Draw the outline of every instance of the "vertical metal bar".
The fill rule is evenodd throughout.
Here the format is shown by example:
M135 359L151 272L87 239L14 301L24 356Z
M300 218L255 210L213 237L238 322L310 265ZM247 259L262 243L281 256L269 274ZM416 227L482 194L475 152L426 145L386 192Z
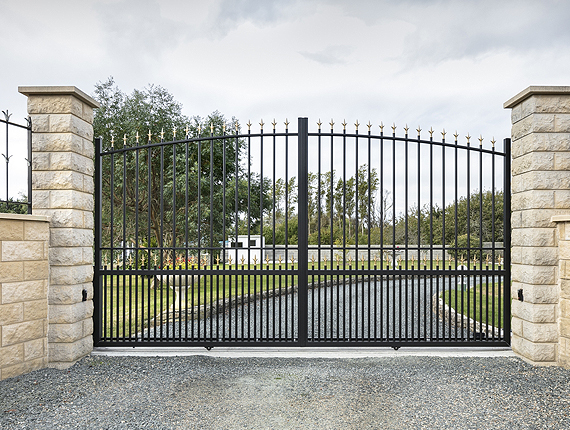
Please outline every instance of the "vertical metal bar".
M299 178L298 193L298 310L298 320L299 342L302 347L307 344L308 304L308 228L308 140L308 118L298 118L298 174Z
M321 190L321 122L319 119L318 128L318 152L317 159L318 163L317 180L317 193L315 197L315 200L317 204L317 242L318 246L317 251L317 260L318 258L317 266L320 272L321 266L321 217L322 213L321 208L322 201ZM318 310L317 314L318 328L318 334L319 340L322 338L323 328L326 333L326 277L325 280L324 289L320 287L316 290L318 294ZM321 296L324 291L325 295L324 298L325 304L324 315L321 315L322 308L321 305ZM320 274L317 278L317 282L320 283L321 279ZM313 282L313 297L315 293L314 279ZM315 314L314 307L313 309L313 319ZM315 324L313 320L313 326Z
M147 238L146 245L148 261L147 264L147 268L151 269L152 267L151 235L152 201L151 199L152 195L152 180L151 176L152 168L152 151L151 147L148 147L147 152L147 194ZM147 340L150 340L150 327L151 317L156 323L156 308L151 306L151 295L150 286L151 282L149 279L149 292L147 297L149 328L147 332L148 336ZM154 298L156 297L157 285L155 284ZM151 135L149 130L149 138L148 143L151 144ZM156 335L156 330L154 330L154 335Z
M275 233L276 225L276 136L274 132L272 139L272 169L273 167L272 176L273 189L272 192L273 205L272 232L272 245L273 261L272 268L275 269L276 255L276 231ZM272 338L274 342L276 339L276 293L275 286L276 278L274 273L272 276L273 287L272 306L273 329ZM279 304L281 303L279 298Z
M511 272L511 139L508 138L504 140L504 193L503 213L504 257L504 269L505 273L503 299L504 313L504 331L505 341L510 345L511 337L510 331L511 329L511 310L509 296L510 298Z
M470 144L468 141L467 146L467 163L466 167L467 177L467 218L466 216L467 224L467 271L469 272L471 253L471 232L470 223L471 218L470 207L471 193L470 188L471 178L471 165L470 161L471 157L471 151ZM471 314L470 313L471 304L469 287L470 287L470 277L468 274L467 278L467 282L468 286L467 291L467 312L468 318ZM467 340L470 336L470 324L467 324ZM463 293L462 296L463 299Z
M211 125L210 154L209 166L210 172L209 178L210 196L210 201L209 210L210 214L209 221L209 244L210 266L210 270L212 270L214 265L214 257L213 238L214 230L213 223L214 221L213 212L214 205L213 200L214 194L213 189L214 185L213 181L214 155L213 125ZM210 336L213 337L213 322L214 318L213 311L214 298L213 293L213 274L210 277Z
M101 154L102 142L101 136L94 139L95 152L94 175L94 237L95 241L94 246L94 278L93 276L95 318L94 319L94 344L96 347L105 335L101 329L102 321L106 321L106 314L103 320L103 292L101 288L101 273L102 219L102 212L101 208L102 200L102 158Z
M27 136L28 158L27 163L28 173L28 183L27 181L28 186L27 201L27 213L32 215L32 156L33 158L32 151L32 122L31 117L27 117Z
M9 206L9 162L10 158L9 151L9 121L11 114L8 114L8 111L3 112L5 117L6 123L6 151L4 155L6 167L6 203L8 208Z
M222 265L224 272L222 276L223 300L223 306L222 319L223 323L222 336L225 340L226 336L226 316L226 274L226 213L226 149L226 141L225 124L223 129L222 150L222 156L223 160L222 171L222 258ZM231 284L230 288L229 301L230 299L229 309L231 309Z

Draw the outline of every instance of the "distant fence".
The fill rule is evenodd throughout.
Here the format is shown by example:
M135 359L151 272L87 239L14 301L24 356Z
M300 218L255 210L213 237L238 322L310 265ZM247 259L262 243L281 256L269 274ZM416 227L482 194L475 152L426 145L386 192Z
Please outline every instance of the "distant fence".
M2 154L5 164L3 171L4 174L0 176L0 213L15 213L19 214L32 213L32 185L31 181L32 171L32 125L30 117L26 119L27 125L16 124L10 121L11 114L7 110L2 112L4 119L0 119L0 127L4 124L5 128L4 141L0 140L0 145L6 150ZM11 137L11 132L14 128L26 130L27 150L27 158L25 158L27 165L27 194L24 198L15 196L10 194L10 181L13 177L14 170L10 171L10 163L13 156L10 153L9 145Z

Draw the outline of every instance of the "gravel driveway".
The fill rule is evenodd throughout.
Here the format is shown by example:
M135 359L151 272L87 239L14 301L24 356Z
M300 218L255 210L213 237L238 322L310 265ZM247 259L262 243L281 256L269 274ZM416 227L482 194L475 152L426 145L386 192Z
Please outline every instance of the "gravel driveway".
M531 366L516 358L392 357L327 359L323 358L220 358L200 356L174 357L123 357L89 356L66 371L46 369L0 382L0 429L112 429L117 428L182 429L186 428L231 429L299 428L350 429L374 428L397 429L570 429L570 370Z

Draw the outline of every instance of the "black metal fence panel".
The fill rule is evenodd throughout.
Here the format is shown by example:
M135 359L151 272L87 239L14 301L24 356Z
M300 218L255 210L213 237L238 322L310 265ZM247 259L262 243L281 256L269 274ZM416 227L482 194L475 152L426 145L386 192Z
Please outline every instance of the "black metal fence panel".
M232 133L187 135L180 140L140 142L127 145L126 135L120 149L96 139L95 345L190 345L210 347L221 345L347 345L382 345L397 348L404 345L501 345L510 344L510 141L505 139L500 150L492 144L459 143L457 134L452 142L433 140L433 130L428 140L407 135L397 138L395 125L389 135L373 133L369 122L367 133L361 134L357 122L353 133L335 131L332 120L329 129L310 132L307 118L299 118L296 132L290 131L286 121L284 131L265 131L261 122L259 133L242 133L238 124L231 124Z
M31 118L26 118L26 125L18 124L10 121L12 115L7 110L2 112L4 119L0 119L0 124L3 129L2 138L0 138L0 145L6 151L1 155L4 160L4 165L0 167L0 171L3 170L0 180L0 213L32 214L32 144L32 129ZM10 189L11 180L14 180L14 171L19 173L24 161L27 169L27 196L16 196ZM20 160L13 159L13 155L10 151L10 141L14 142L15 139L20 144L22 140L26 143L27 149L27 157ZM20 162L11 169L11 163Z

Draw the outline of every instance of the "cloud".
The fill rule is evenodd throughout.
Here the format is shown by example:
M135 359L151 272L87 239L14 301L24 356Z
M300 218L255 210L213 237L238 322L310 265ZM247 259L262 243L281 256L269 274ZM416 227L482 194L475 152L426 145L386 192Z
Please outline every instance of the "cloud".
M309 59L321 64L327 65L348 64L348 58L354 50L351 46L337 45L334 46L330 46L321 51L315 52L299 51L299 54Z

